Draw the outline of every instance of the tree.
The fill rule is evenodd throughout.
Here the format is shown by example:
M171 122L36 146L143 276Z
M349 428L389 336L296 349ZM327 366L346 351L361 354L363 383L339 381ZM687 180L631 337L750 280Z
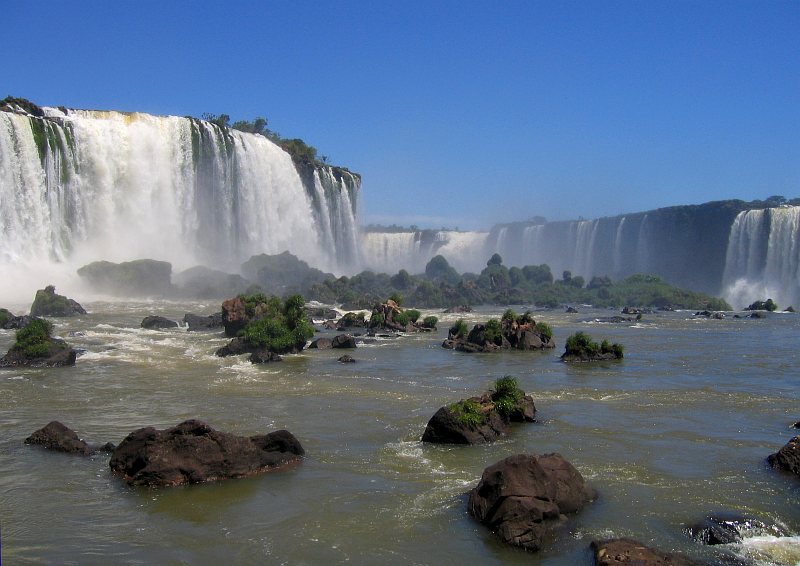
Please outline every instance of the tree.
M498 265L502 265L503 261L502 257L497 253L494 253L491 257L487 262L487 266Z
M454 269L442 255L437 255L429 261L425 268L425 273L427 278L433 280L441 280L451 284L456 284L461 278L457 271Z

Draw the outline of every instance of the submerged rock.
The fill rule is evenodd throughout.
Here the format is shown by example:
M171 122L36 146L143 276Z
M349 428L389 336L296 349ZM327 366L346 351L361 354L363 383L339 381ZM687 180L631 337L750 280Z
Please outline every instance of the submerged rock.
M217 431L204 422L197 420L187 420L172 428L161 430L149 427L139 429L129 434L113 452L110 462L111 471L131 485L154 486L171 486L190 483L197 483L249 476L271 470L297 460L305 453L298 440L288 431L282 430L267 434L244 437Z
M79 303L62 295L56 294L54 285L49 285L44 289L37 291L29 314L33 317L40 317L44 316L53 317L67 317L88 314Z
M348 349L357 348L355 339L352 335L348 334L342 334L334 337L330 344L332 348L344 349Z
M260 363L279 362L284 359L278 354L264 349L259 349L252 353L249 358L249 361L253 363Z
M146 316L141 323L141 328L154 330L170 328L177 328L179 323L161 316Z
M704 563L695 561L679 554L669 553L650 548L633 539L627 538L617 538L619 539L597 540L592 542L591 546L594 552L596 566L615 566L619 565L640 566L700 566Z
M540 455L518 454L504 459L485 469L478 486L469 493L468 513L496 533L504 542L530 550L540 550L545 535L549 529L563 521L565 514L577 512L596 497L596 492L587 486L581 474L558 453Z
M768 461L771 466L777 469L782 469L800 477L800 436L795 436L776 453L769 456Z
M202 331L219 329L224 327L223 323L222 312L218 312L211 315L203 316L197 315L190 313L186 313L182 321L188 326L188 331Z
M309 349L318 349L323 350L332 348L332 340L328 338L318 338L309 344Z
M91 454L92 450L88 444L78 437L77 433L63 424L57 421L52 421L44 427L31 434L24 442L30 445L39 445L50 450L87 456Z
M352 356L348 355L344 355L339 358L338 359L339 362L344 363L355 363L356 361Z
M743 541L743 533L773 536L787 536L777 524L770 526L761 521L739 515L730 514L709 516L702 521L694 524L685 529L686 534L696 542L706 545L715 545L737 543Z

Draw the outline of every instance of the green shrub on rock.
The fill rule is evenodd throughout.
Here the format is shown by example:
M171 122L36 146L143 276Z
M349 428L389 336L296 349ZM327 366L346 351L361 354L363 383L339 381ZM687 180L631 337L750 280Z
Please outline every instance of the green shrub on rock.
M468 334L469 330L467 325L463 319L458 319L454 324L449 330L450 337L454 339L459 338L466 338Z
M513 376L507 375L495 381L494 391L492 394L492 400L495 404L495 408L502 414L506 416L512 412L518 403L524 396L524 392L519 389L517 380Z
M24 327L16 332L16 342L14 347L22 350L27 357L32 358L47 356L49 351L51 334L53 326L49 321L42 319L34 319Z
M486 416L482 411L479 403L473 399L466 399L450 405L446 408L456 417L457 421L465 425L477 427L485 422Z
M435 316L428 316L423 319L422 326L423 328L427 328L432 329L436 328L438 323L438 318Z

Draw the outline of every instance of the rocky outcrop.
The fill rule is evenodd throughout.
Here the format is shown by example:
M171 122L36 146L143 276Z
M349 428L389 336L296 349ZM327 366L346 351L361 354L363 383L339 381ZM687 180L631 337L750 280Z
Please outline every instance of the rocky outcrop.
M8 310L0 307L0 329L10 330L15 329L20 329L29 323L32 319L32 317L27 315L16 316Z
M332 348L332 340L328 338L319 338L312 341L310 345L309 344L309 349L318 349L323 350Z
M37 291L29 314L33 317L67 317L87 314L84 308L77 302L64 296L55 293L55 286L49 285L44 289Z
M340 357L339 356L338 361L342 363L355 363L356 361L352 356L348 355L344 355Z
M178 328L178 323L176 322L161 316L152 315L144 318L141 323L141 328L153 330L172 328Z
M541 323L537 323L527 315L513 319L505 319L501 322L492 319L485 324L476 324L466 337L449 335L448 339L441 344L443 348L470 353L481 352L494 352L511 349L522 350L540 350L554 348L555 342L552 337L552 332L548 325Z
M30 445L39 445L47 449L62 452L87 456L93 452L92 448L85 442L79 438L76 432L57 421L52 421L44 427L31 434L24 442Z
M170 486L249 476L271 470L297 460L305 453L302 446L292 434L284 430L262 435L243 437L215 430L200 420L188 420L174 427L159 431L152 427L141 428L129 434L113 452L110 462L111 471L131 485L150 486Z
M225 331L225 335L229 337L233 337L237 336L238 332L243 329L252 318L248 315L245 303L242 298L237 296L226 300L222 303L222 321Z
M732 544L742 542L743 538L742 532L765 534L771 536L788 536L778 525L770 525L758 520L734 514L721 515L707 516L703 520L684 529L685 533L696 542L706 545Z
M64 340L51 337L52 324L44 319L33 318L25 326L17 331L16 342L0 360L0 367L61 367L74 365L77 357L77 351L71 348Z
M448 314L464 313L468 313L472 312L472 307L465 305L457 305L448 308L442 312Z
M224 327L222 317L222 313L218 312L211 315L205 316L196 315L191 313L186 313L183 319L184 324L188 326L188 331L207 331L220 329Z
M579 331L569 336L566 342L565 350L560 359L565 362L588 362L618 360L623 358L623 346L617 343L611 344L605 340L599 344L591 339L592 338L583 332Z
M264 349L259 349L252 353L249 358L249 362L260 364L274 362L279 362L284 359L278 354Z
M591 545L594 552L596 566L615 566L619 565L638 566L701 566L703 563L692 560L682 555L665 552L650 548L630 538L621 538L593 541Z
M215 355L219 357L224 357L249 353L253 353L256 349L249 345L244 339L238 337L233 339L227 344L215 351Z
M234 294L244 293L252 283L238 274L232 274L212 269L202 266L195 266L174 275L172 281L178 294L183 297L206 299L228 297Z
M367 323L362 312L347 312L337 323L336 328L341 331L353 328L363 328L367 326Z
M355 339L352 335L348 334L341 334L334 337L331 342L331 347L337 349L344 349L357 348Z
M105 261L99 261L91 263L78 269L77 274L95 291L115 296L131 297L162 296L172 293L171 275L173 266L167 262L148 259L141 259L128 262L116 263Z
M507 387L496 386L496 390L487 391L483 395L471 398L440 408L429 421L422 437L423 442L455 444L478 444L490 442L509 432L512 422L535 422L536 411L533 399L517 388L515 379L506 377L496 383L506 382Z
M534 551L540 549L544 538L549 528L563 521L563 515L577 512L597 496L586 484L580 473L558 453L540 455L518 454L504 459L485 469L478 485L469 493L468 510L471 515L494 532L506 543Z
M780 469L791 473L800 477L800 436L795 436L776 453L769 456L768 461L773 468Z

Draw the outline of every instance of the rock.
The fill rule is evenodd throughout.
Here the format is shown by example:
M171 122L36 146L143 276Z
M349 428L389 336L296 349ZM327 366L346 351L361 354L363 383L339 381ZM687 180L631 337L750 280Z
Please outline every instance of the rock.
M562 521L562 515L576 512L596 497L595 491L587 487L581 474L558 453L540 455L518 454L504 459L485 469L478 486L470 492L468 506L469 513L497 534L504 542L530 550L538 550L548 529Z
M725 313L719 312L714 312L705 310L701 311L695 312L694 316L702 316L708 318L714 319L721 320L725 318Z
M356 361L354 358L349 355L344 355L339 358L338 359L339 362L346 363L355 363Z
M472 308L467 305L456 305L458 306L453 306L443 311L443 313L449 314L460 313L468 313L472 312Z
M342 334L334 337L331 343L331 348L339 348L343 349L356 348L356 343L355 339L352 335L346 334Z
M269 350L259 349L251 354L249 361L253 363L260 363L279 362L284 359L278 354Z
M183 297L206 299L215 299L224 298L246 292L252 283L238 274L232 274L202 266L195 266L174 275L172 280L178 294Z
M530 350L540 350L556 347L549 328L544 324L537 325L534 320L527 315L516 320L504 320L498 325L491 328L496 321L490 321L486 324L475 324L465 339L451 336L442 343L442 347L469 353L480 352L495 352L507 349Z
M776 453L769 456L768 459L769 464L774 468L787 471L795 475L800 476L800 436L795 436Z
M613 324L629 322L634 322L637 320L633 317L624 317L616 315L615 316L605 317L598 317L584 321L584 322L607 323Z
M154 330L170 328L178 328L178 323L176 322L161 316L147 316L141 321L141 328Z
M800 421L798 421L794 423L791 428L800 429Z
M105 261L99 261L91 263L78 269L77 274L95 291L116 296L131 297L162 296L172 293L172 285L171 281L172 265L167 262L148 259L142 259L128 262L116 263Z
M579 311L575 308L569 305L565 311L565 313L575 314Z
M201 316L189 313L185 314L183 321L188 327L188 331L198 331L215 330L224 327L223 323L222 312L218 312L207 316Z
M591 545L595 555L595 565L600 566L614 566L618 565L641 566L700 566L702 563L690 559L682 555L668 553L647 547L632 539L626 538L593 541Z
M110 462L111 471L131 485L154 486L169 486L242 477L264 472L297 460L305 453L298 440L287 431L283 430L264 435L244 437L217 431L200 420L188 420L176 426L162 431L151 427L141 428L129 434L113 452Z
M709 545L729 544L741 542L743 538L741 531L766 533L772 536L787 536L778 526L769 526L763 522L738 515L708 516L704 520L686 528L685 531L687 535L700 544Z
M606 340L599 344L591 339L586 333L579 331L569 336L565 345L565 351L560 358L562 362L587 362L619 360L624 357L623 346L617 343L611 344Z
M312 267L289 252L285 251L279 254L269 255L263 254L251 256L248 260L241 265L241 271L244 276L258 285L267 293L280 296L295 293L303 294L314 285L323 282L327 279L334 279L333 275Z
M221 357L225 357L233 355L239 355L247 353L251 353L255 350L249 346L243 339L238 337L232 339L228 344L218 349L215 353L216 356Z
M6 309L0 307L0 329L10 330L20 329L29 323L34 318L28 315L16 316Z
M92 450L86 442L79 438L76 432L57 421L52 421L44 427L31 434L24 442L30 445L40 445L50 450L87 456L91 454Z
M311 342L309 346L310 349L319 349L323 350L332 348L332 340L327 338L319 338Z
M362 328L368 326L362 312L348 312L338 321L337 328L339 330L345 330L351 328Z
M77 357L77 351L71 348L64 340L51 337L52 324L43 319L31 318L28 324L17 332L17 341L0 360L0 367L54 367L73 366Z
M229 337L236 337L239 331L243 329L250 320L246 310L246 306L243 300L239 296L225 300L222 304L222 321L225 331L225 335Z
M763 319L767 318L767 316L766 312L758 311L753 311L749 316L749 318L758 319Z
M44 316L53 317L65 317L81 315L87 313L79 303L62 295L56 294L54 285L48 285L45 289L37 291L31 309L30 315L33 317L40 317Z

